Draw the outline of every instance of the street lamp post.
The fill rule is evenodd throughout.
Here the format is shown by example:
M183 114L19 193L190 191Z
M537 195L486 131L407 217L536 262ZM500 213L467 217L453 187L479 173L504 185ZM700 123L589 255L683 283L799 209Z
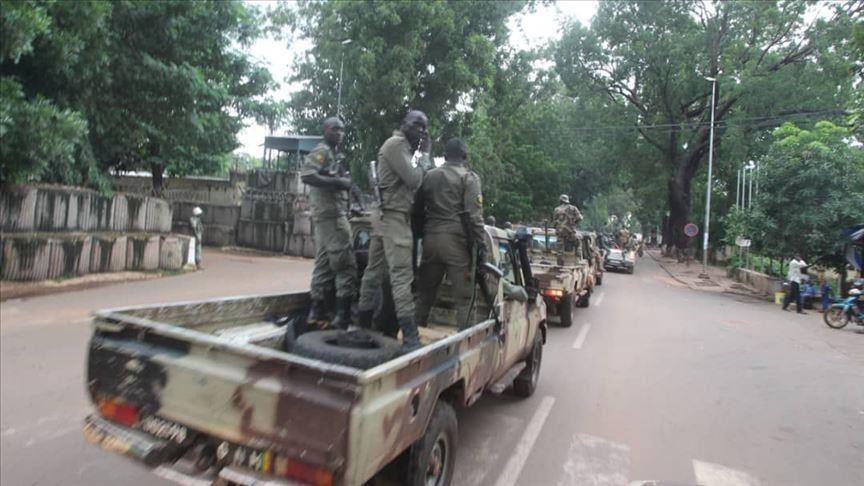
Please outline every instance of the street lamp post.
M344 49L342 49L341 55L339 75L338 89L337 102L337 116L341 119L341 100L343 79L344 57ZM353 39L346 39L340 42L344 46L351 43Z
M742 171L740 169L737 171L736 192L736 204L735 206L740 209L740 191Z
M747 207L748 211L752 206L753 184L755 164L753 161L750 161L747 168L750 170L750 176L748 192L748 203Z
M704 78L712 83L711 110L711 118L709 145L708 172L707 180L705 218L703 237L703 275L708 278L707 268L708 246L709 238L710 216L710 210L712 186L713 151L714 133L715 104L716 88L716 78L708 77Z

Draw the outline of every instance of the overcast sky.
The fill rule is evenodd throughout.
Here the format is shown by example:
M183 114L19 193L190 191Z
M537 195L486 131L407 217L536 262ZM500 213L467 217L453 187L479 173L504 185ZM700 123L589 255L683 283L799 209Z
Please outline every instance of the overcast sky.
M516 16L508 23L511 33L510 44L520 48L533 48L560 36L560 28L565 18L574 18L587 25L597 8L597 1L576 1L557 2L551 5L538 7L534 12ZM296 56L309 48L309 44L305 42L294 43L289 50L285 43L268 39L261 39L250 48L251 56L265 63L273 76L280 84L280 88L270 95L277 99L288 99L293 87L284 81ZM262 147L267 130L264 126L252 125L238 133L239 148L235 152L248 154L258 157L262 156ZM264 9L272 3L265 1L248 1Z

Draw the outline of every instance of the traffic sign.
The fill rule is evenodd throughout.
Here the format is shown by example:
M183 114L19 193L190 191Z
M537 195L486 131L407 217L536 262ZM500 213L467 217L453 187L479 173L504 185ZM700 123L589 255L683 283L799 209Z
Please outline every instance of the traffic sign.
M699 232L698 226L693 223L689 223L684 226L684 234L689 237L695 237Z

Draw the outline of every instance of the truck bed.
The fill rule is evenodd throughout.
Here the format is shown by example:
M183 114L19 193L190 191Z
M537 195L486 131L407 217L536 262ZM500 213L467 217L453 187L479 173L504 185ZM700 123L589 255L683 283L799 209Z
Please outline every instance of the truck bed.
M157 437L171 445L153 460L163 460L172 454L188 453L182 449L196 437L206 436L206 443L215 448L225 447L228 465L270 473L300 457L306 466L332 472L336 484L362 484L424 433L425 422L443 388L450 387L462 373L470 375L470 383L460 383L457 400L467 403L475 399L498 370L506 371L506 363L497 363L497 340L491 319L461 332L442 324L420 329L425 347L365 371L294 355L280 350L284 329L273 323L275 317L305 312L308 293L240 297L157 306L139 306L96 312L88 366L88 389L98 410L108 403L128 403L137 407L135 428L148 423L148 433L182 426L184 441L177 441L177 433ZM96 443L106 436L94 428L109 426L95 418L89 438ZM134 455L134 448L126 447L122 452Z

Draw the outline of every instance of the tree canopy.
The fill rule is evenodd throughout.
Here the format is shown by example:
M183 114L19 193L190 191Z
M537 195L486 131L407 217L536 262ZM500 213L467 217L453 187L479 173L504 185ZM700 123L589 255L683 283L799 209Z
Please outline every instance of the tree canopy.
M739 234L751 236L762 254L786 259L797 252L807 260L838 267L843 264L843 230L861 222L864 215L864 151L852 137L853 130L823 120L810 129L803 129L791 123L786 123L774 131L774 139L768 151L759 161L758 191L750 208L734 211L727 222Z
M2 17L2 104L10 109L2 116L3 162L0 178L4 181L40 180L76 184L97 184L108 170L150 170L154 177L154 192L160 192L162 173L183 174L216 171L236 145L235 135L241 127L241 118L260 112L260 98L273 83L267 70L250 62L241 49L259 35L260 18L241 1L209 2L166 1L162 2L61 2L4 2Z

